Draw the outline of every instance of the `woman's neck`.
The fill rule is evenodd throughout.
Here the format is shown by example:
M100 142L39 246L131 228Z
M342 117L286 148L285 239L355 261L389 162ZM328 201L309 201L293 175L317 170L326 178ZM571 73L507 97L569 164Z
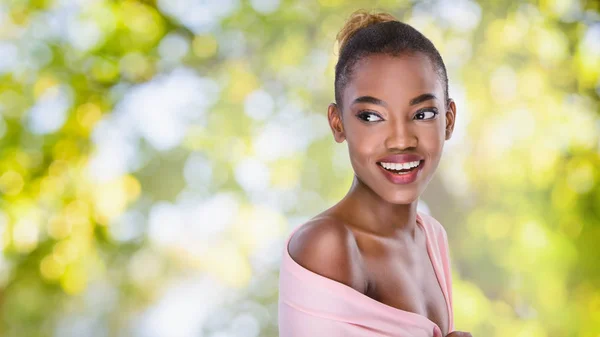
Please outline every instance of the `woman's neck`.
M344 218L350 219L350 223L360 229L374 234L380 236L408 236L414 238L416 227L417 208L418 200L408 204L393 204L383 199L355 176L350 189L344 198L337 205L344 214Z

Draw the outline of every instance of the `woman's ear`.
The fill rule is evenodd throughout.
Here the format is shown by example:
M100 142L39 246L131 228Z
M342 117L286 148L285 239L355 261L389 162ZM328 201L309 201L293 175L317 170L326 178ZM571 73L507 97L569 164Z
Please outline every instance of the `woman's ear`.
M342 111L335 103L331 103L328 107L328 119L331 130L332 130L335 141L339 143L343 142L345 139L345 135L341 115Z
M455 103L452 99L448 99L447 107L446 112L446 118L445 139L448 140L451 138L454 129L456 116L456 107Z

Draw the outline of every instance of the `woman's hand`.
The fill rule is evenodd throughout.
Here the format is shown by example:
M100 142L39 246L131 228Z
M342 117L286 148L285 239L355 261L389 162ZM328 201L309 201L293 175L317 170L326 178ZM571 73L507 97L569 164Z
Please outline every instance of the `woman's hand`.
M474 337L468 332L454 331L447 335L446 337Z

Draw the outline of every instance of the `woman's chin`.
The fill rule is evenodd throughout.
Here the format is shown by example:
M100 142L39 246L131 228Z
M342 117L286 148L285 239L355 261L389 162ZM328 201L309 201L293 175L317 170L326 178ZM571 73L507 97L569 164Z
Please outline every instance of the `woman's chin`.
M406 205L411 204L418 201L419 197L418 193L409 191L402 191L404 192L399 192L392 194L387 194L380 195L383 199L389 203L394 204L404 204Z

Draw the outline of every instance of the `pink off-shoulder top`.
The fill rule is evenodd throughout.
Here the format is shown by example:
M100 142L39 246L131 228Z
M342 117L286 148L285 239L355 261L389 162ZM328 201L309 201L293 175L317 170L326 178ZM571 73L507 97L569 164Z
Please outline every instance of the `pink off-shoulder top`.
M439 326L426 317L415 313L398 309L375 300L346 285L315 273L301 266L290 257L287 247L291 237L299 229L297 228L291 232L286 241L280 270L278 312L279 337L373 337L387 336L402 337L443 337ZM452 285L449 254L446 232L439 222L430 216L419 212L417 216L417 224L422 227L426 236L427 251L446 302L449 318L449 332L454 331L452 303Z

